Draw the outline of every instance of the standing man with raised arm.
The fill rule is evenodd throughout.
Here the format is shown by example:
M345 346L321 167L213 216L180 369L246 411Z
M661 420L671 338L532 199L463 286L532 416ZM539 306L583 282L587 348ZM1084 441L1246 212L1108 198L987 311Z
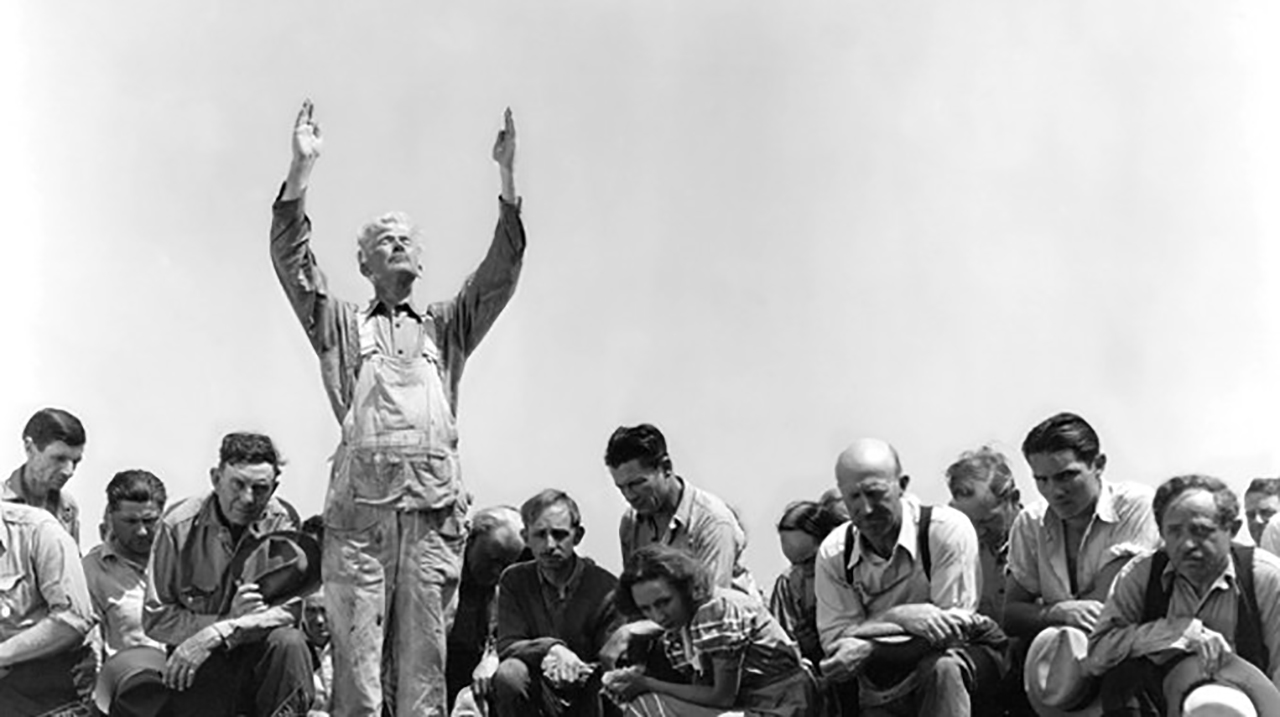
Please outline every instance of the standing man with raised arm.
M456 596L469 500L459 473L455 419L458 387L464 364L514 293L526 243L513 178L515 129L509 109L492 153L502 176L499 221L485 259L452 299L423 307L411 293L421 271L418 232L403 213L387 213L366 224L357 236L359 270L373 285L375 299L362 306L331 296L310 246L311 225L303 204L310 174L321 149L321 135L310 100L299 111L293 134L291 167L273 210L271 252L277 275L319 358L322 377L334 413L343 427L325 507L324 583L334 648L334 716L380 715L385 706L392 715L442 715L445 710L446 612Z

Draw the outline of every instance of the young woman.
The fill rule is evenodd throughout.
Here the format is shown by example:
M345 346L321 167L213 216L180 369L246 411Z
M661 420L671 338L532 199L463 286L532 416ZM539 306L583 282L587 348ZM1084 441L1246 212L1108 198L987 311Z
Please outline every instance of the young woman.
M815 558L820 545L830 532L848 519L838 495L825 497L820 501L798 501L787 506L777 526L782 552L792 565L776 579L769 607L778 622L799 645L802 655L814 666L819 665L823 655L816 624L816 599L814 591Z
M734 590L713 588L704 569L686 554L663 545L649 545L633 554L620 578L616 596L620 610L634 619L647 618L662 628L664 649L672 665L692 678L690 684L679 684L648 677L638 665L607 672L603 682L609 695L625 705L628 717L709 717L731 711L773 717L808 717L816 701L813 679L804 668L795 642L756 598Z

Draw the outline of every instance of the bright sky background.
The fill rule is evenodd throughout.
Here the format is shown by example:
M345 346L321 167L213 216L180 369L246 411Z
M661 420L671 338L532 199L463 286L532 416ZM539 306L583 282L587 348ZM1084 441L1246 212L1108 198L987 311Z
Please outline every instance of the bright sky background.
M1012 453L1024 493L1035 493L1016 447L1033 423L1062 408L1081 412L1100 430L1113 477L1154 484L1178 472L1211 471L1241 488L1253 475L1280 473L1280 289L1280 50L1280 16L1270 2L1081 1L723 2L353 3L20 0L0 8L0 76L3 92L0 293L4 314L0 464L21 463L21 425L41 405L68 407L88 424L88 454L69 488L84 506L85 549L92 544L110 475L129 466L155 470L176 498L204 490L223 432L257 428L275 437L290 460L280 491L306 515L320 511L337 434L312 353L272 273L267 251L270 204L288 165L291 122L302 98L313 97L327 142L309 195L319 257L339 295L364 300L371 289L356 270L354 232L361 221L391 208L409 211L428 237L424 300L451 295L484 252L497 216L498 173L488 153L504 107L512 106L519 129L517 177L530 244L519 291L466 370L460 413L464 471L480 505L521 501L543 487L562 486L581 501L589 530L583 550L617 569L616 523L624 505L601 462L606 438L618 424L652 420L668 434L677 471L738 507L752 536L747 561L766 585L783 565L772 527L784 503L831 486L834 457L853 438L871 434L896 443L922 497L943 500L942 470L961 451L990 441Z

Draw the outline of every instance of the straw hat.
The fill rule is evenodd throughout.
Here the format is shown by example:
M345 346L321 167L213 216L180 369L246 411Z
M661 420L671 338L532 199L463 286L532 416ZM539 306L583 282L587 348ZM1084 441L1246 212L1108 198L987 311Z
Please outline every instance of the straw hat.
M1023 687L1034 710L1042 717L1099 717L1102 712L1095 679L1086 674L1082 663L1087 654L1088 639L1084 631L1071 627L1050 627L1041 631L1032 642L1026 658Z
M1222 665L1212 677L1205 672L1198 658L1191 656L1184 659L1170 670L1164 681L1166 700L1175 708L1170 710L1171 716L1180 714L1186 717L1252 717L1280 715L1280 693L1268 677L1253 665L1237 655L1233 654L1226 657Z

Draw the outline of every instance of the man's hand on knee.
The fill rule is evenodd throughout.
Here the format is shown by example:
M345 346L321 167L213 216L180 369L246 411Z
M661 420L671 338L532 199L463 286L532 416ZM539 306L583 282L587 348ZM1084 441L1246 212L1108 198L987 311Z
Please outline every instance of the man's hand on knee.
M866 661L875 650L872 641L849 637L838 641L832 654L820 663L820 668L824 677L833 682L843 682L855 677L862 669Z

